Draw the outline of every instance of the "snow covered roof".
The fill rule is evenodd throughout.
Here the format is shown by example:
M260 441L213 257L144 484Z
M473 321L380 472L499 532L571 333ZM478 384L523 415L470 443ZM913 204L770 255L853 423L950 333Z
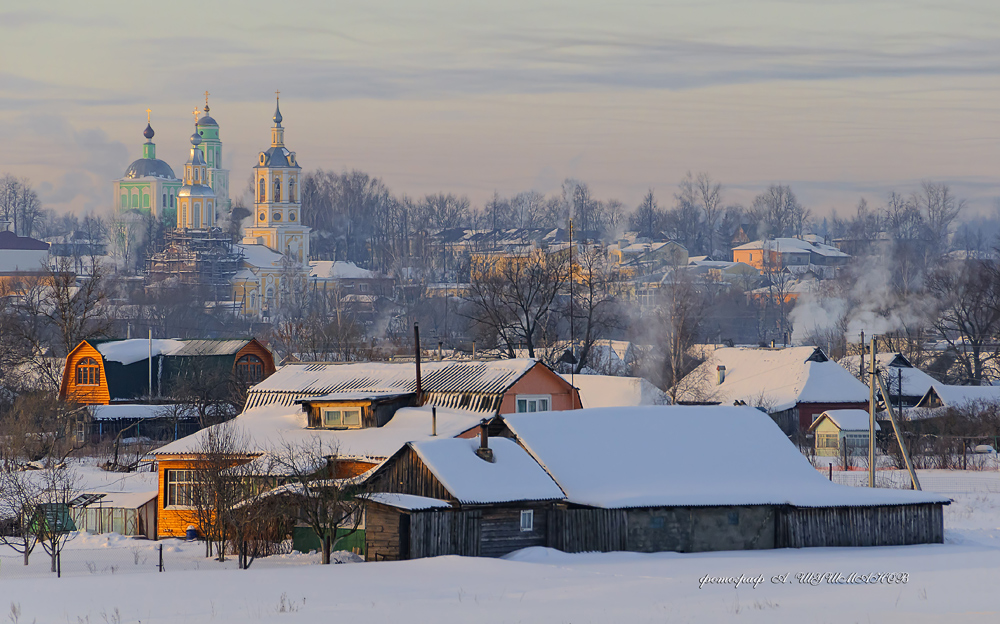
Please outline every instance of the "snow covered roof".
M362 495L362 497L370 501L401 509L417 511L420 510L444 508L450 508L451 504L447 501L427 497L405 494L379 492Z
M561 374L566 381L571 381L578 388L583 408L650 405L669 405L669 397L661 390L644 378L601 375L587 375L583 374L571 375Z
M362 363L294 363L283 366L261 383L251 388L248 395L247 409L274 403L290 406L297 399L346 392L415 392L415 363L366 362ZM434 361L421 363L422 388L425 393L468 393L484 395L502 394L538 362L530 359L511 359L492 361ZM489 406L469 406L482 411L491 411L493 407L491 401Z
M107 405L94 405L86 406L93 420L143 419L166 417L173 414L174 405L162 404L157 405L141 404L111 404Z
M869 431L870 417L868 412L858 409L848 409L844 410L830 410L823 412L818 419L811 424L810 430L814 430L822 418L825 417L832 421L838 428L844 431ZM875 430L880 431L881 429L877 421L875 424Z
M883 369L890 378L889 387L894 395L897 388L897 376L902 373L903 396L919 397L925 395L931 386L940 383L928 374L912 365L901 353L876 353L876 361L879 368ZM843 357L840 361L842 365L853 373L860 373L861 356L857 355ZM870 363L870 354L864 358L866 370Z
M383 427L343 430L307 429L307 415L300 407L274 404L245 411L231 422L249 437L253 452L263 453L274 450L288 443L306 443L318 438L335 448L340 458L353 458L380 461L390 456L410 441L432 439L431 407L401 408ZM437 412L437 432L439 437L452 437L477 426L482 418L480 413L438 407ZM202 446L204 438L221 424L197 432L154 450L152 455L188 454L197 452Z
M820 349L813 347L792 347L777 349L734 347L723 347L710 352L707 360L686 377L677 399L687 402L717 402L728 405L740 400L751 406L764 406L771 413L789 409L800 403L853 403L868 402L869 388L837 363L829 360ZM724 383L718 384L718 365L726 367Z
M766 248L781 253L815 253L828 257L849 257L849 255L832 246L816 242L811 242L795 238L776 238L765 240L759 240L735 247L734 250L757 250Z
M219 340L199 339L184 340L178 339L135 339L113 340L94 344L105 360L127 365L148 359L151 351L153 357L160 356L198 356L233 355L249 343L251 339L243 338L241 339L223 339Z
M769 416L751 407L713 406L662 406L658 407L605 408L506 416L501 417L527 451L542 465L564 491L569 502L603 508L740 505L792 505L800 507L865 506L949 502L947 498L919 491L858 488L832 483L812 467Z
M978 402L989 403L1000 403L1000 386L966 386L948 385L935 382L918 403L916 407L920 408L933 406L931 404L939 401L942 407L956 407Z
M351 262L341 261L310 261L310 277L314 277L322 279L371 279L384 278L385 276L379 273L358 267L357 265Z
M151 351L153 356L168 355L180 349L183 344L180 340L170 339L128 339L100 343L95 346L106 361L118 362L125 365L148 359Z
M135 492L86 492L86 494L100 495L100 497L95 499L86 505L87 507L98 508L115 508L136 509L155 499L158 495L158 491L154 490L153 491Z
M236 244L234 250L242 252L244 262L253 267L264 268L276 268L281 266L283 255L261 244Z
M494 462L489 462L479 457L475 451L480 444L479 439L452 438L409 443L430 471L459 502L465 504L482 504L542 500L556 500L564 498L563 492L536 461L515 442L506 438L489 438L489 446L493 450Z

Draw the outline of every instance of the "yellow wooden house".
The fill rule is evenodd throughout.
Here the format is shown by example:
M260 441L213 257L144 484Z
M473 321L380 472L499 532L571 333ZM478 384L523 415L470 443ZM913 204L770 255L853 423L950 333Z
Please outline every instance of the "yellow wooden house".
M869 413L859 409L846 409L844 410L829 410L824 412L814 421L808 431L814 435L815 453L819 456L841 456L845 449L849 455L864 454L868 452L869 440ZM875 426L876 433L881 429L876 421Z

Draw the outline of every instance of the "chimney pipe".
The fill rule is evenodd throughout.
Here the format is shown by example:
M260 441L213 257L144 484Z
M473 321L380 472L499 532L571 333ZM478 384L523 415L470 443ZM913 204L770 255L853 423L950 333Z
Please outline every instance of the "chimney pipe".
M437 436L436 429L436 406L432 406L432 436Z
M475 360L476 358L476 343L474 340L472 343L472 359Z
M417 405L421 404L422 400L421 366L421 356L419 332L419 328L418 323L414 322L414 338L415 360L416 387L417 399Z
M438 340L438 361L444 360L443 359L443 341Z
M488 423L487 419L483 418L480 423L480 447L476 450L476 454L482 459L491 463L495 462L494 461L493 449L489 448Z
M718 384L720 385L724 383L726 375L726 366L724 365L717 366L718 376Z
M775 347L775 340L772 339L770 343L770 346L773 350Z

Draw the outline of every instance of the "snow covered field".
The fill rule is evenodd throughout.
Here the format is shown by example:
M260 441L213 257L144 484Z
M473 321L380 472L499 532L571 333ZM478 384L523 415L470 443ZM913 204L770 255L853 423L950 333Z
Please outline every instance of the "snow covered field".
M45 573L48 560L36 553L31 564L44 577L8 579L1 569L13 563L5 552L0 569L0 620L25 622L126 623L289 621L421 622L697 622L730 620L752 622L996 622L1000 609L995 590L1000 580L1000 493L954 493L955 503L945 509L946 544L891 548L786 550L689 554L566 554L541 548L521 551L504 560L445 557L413 561L319 566L315 555L290 555L256 561L249 571L236 571L234 560L223 564L204 559L202 545L164 540L167 572L155 572L155 543L110 536L80 536L67 548L62 569L73 574L58 580ZM873 573L906 573L906 582L867 584L800 583L798 574L868 574ZM764 577L758 585L699 583L705 577ZM120 561L115 571L109 558L111 552ZM8 617L12 607L20 611L18 618Z

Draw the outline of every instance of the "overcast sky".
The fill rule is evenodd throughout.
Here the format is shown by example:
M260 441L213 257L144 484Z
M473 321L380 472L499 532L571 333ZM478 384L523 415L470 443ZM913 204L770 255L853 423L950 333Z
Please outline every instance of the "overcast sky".
M243 189L258 151L267 148L275 90L280 88L287 144L306 169L360 169L383 178L397 195L453 191L480 203L492 195L532 189L553 193L566 176L582 179L602 198L616 197L633 207L650 186L666 204L685 171L708 171L726 185L726 201L748 204L756 191L772 182L788 183L816 215L851 211L861 195L878 204L889 189L913 190L922 178L948 182L978 210L989 209L1000 192L1000 3L993 1L752 1L630 2L618 0L451 2L440 0L379 1L85 2L6 0L0 9L0 172L30 177L49 208L108 211L112 183L140 153L146 108L152 108L158 155L179 172L186 157L194 106L202 107L205 89L221 131L234 191Z

